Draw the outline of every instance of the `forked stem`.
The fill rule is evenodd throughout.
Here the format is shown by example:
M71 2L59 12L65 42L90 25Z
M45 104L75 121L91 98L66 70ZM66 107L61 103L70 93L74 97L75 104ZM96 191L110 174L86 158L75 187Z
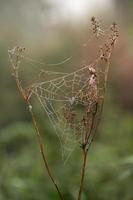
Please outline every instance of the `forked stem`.
M84 181L85 177L86 169L87 158L88 150L95 136L97 129L99 123L98 123L95 126L95 117L96 117L98 110L99 103L96 104L95 112L93 113L91 126L90 129L89 133L88 135L86 131L85 138L85 143L83 147L82 146L83 153L82 170L81 175L80 184L77 200L81 200L82 193L83 191ZM103 107L104 100L107 87L108 73L109 73L110 61L111 53L110 56L107 61L106 64L105 74L104 81L104 93L101 106L100 112L98 113L99 115L99 120L97 121L99 122L101 114ZM92 134L93 134L91 139L90 136L91 138L91 133ZM89 142L89 138L90 140L90 145Z

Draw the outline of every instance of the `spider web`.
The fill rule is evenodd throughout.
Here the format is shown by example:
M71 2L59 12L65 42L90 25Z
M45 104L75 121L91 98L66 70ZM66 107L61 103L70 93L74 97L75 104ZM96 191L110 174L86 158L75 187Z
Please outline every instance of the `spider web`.
M83 114L85 113L85 107L89 103L88 99L82 101L81 95L88 94L89 90L91 91L89 84L89 82L92 76L92 70L95 71L96 69L97 62L92 64L85 66L78 70L71 73L65 73L49 71L41 70L40 77L46 81L41 81L32 85L30 89L32 93L36 96L47 115L59 139L61 145L62 153L62 157L65 163L67 161L73 151L78 145L82 143L83 139L83 135L84 127L82 121ZM75 117L74 109L79 115Z
M92 64L83 66L80 69L70 73L59 72L55 71L41 70L39 74L39 82L36 82L26 89L33 95L36 96L40 104L47 116L55 131L55 132L59 139L61 147L62 157L65 163L69 158L76 147L83 144L84 140L85 125L84 125L83 121L86 111L91 105L95 99L93 94L97 93L98 89L98 78L99 70L98 65L100 60L98 57ZM42 66L51 65L58 65L63 64L71 59L70 57L56 64L47 64L34 60L31 58L21 55L19 56L26 59L24 60L29 62L32 66L36 67L37 64ZM90 85L91 80L93 82L95 81L94 86ZM16 52L13 54L17 56ZM93 76L94 80L92 80Z
M99 53L96 51L98 54L98 58L91 64L80 68L80 69L70 73L57 72L42 70L39 75L40 82L37 82L33 84L28 88L30 96L35 95L37 98L55 130L60 142L62 151L62 156L66 162L77 145L81 144L82 150L86 144L88 149L94 137L95 133L92 131L93 127L93 121L95 124L95 117L97 113L97 105L102 97L105 93L109 67L109 63L113 48L119 33L116 23L113 23L109 29L104 32L100 27L95 17L91 17L92 25L93 32L97 39L100 37L102 39L100 49L98 44ZM17 47L9 51L11 62L13 66L13 70L18 70L20 62L19 58L23 57L23 48ZM51 64L41 63L30 58L25 58L32 63L47 66L54 66L63 64L71 59L70 57L56 64ZM94 132L97 125L97 123L94 127ZM93 48L95 43L92 42ZM102 66L99 66L101 63L102 62Z

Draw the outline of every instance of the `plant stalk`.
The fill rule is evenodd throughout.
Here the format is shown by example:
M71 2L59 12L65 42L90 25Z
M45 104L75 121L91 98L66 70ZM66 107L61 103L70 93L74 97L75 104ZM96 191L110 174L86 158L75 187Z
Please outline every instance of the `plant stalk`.
M30 113L32 118L33 124L36 131L39 145L40 149L40 152L42 156L43 162L49 176L49 177L54 185L56 189L61 200L63 200L63 197L55 180L53 177L53 176L49 167L49 165L44 153L44 147L42 143L42 139L38 128L37 123L35 118L34 113L32 109L32 107L29 103L28 101L29 109Z
M81 200L81 197L83 190L84 181L86 170L87 157L88 149L87 150L83 149L83 163L82 161L83 165L82 163L82 169L80 182L80 186L78 194L77 200Z
M23 97L25 101L26 104L28 105L30 114L31 114L32 122L34 126L37 136L39 145L40 151L44 165L45 168L48 174L48 175L52 182L59 196L60 200L64 200L61 192L52 174L47 160L44 152L44 147L43 145L41 136L37 123L34 113L32 109L32 106L28 98L25 93L25 90L23 88L19 79L18 71L15 72L16 84L17 86L19 91Z

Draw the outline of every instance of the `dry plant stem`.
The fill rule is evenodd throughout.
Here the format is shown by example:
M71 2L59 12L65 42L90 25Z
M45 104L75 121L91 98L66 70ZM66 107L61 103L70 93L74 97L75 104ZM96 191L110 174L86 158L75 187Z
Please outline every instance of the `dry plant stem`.
M104 84L105 82L104 87L104 97L105 97L107 86L108 74L109 74L110 62L111 54L107 61L105 72L105 77Z
M86 131L85 136L85 142L84 146L82 146L83 157L82 166L82 170L81 174L80 185L78 195L77 200L81 200L81 196L83 191L84 181L86 170L87 157L88 151L88 144L89 138L93 129L95 117L97 112L97 106L95 112L92 117L92 121L89 133L87 132L89 131Z
M106 91L107 87L107 83L109 70L110 64L110 60L111 54L107 61L106 66L104 81L104 92L102 101L100 107L101 107L100 109L98 121L96 125L95 124L95 118L97 114L98 108L98 104L96 105L96 109L93 115L92 120L91 127L88 135L86 132L85 139L85 145L83 149L83 153L82 170L81 175L80 186L77 200L81 200L81 196L83 191L84 180L85 176L86 168L87 157L88 151L87 145L89 141L89 139L91 135L91 133L93 134L91 139L89 147L90 147L91 143L92 143L94 138L96 134L97 128L99 124L101 115L103 108L103 107L105 96Z
M87 144L88 146L88 141L89 137L87 135L87 131L86 134L85 138L86 138L85 144L82 148L83 155L82 168L81 174L80 185L78 195L77 200L81 200L81 196L83 191L84 181L86 170L87 159L88 149ZM92 130L93 129L90 129L89 134L90 135ZM94 117L92 123L91 127L92 127L94 122L93 123L94 119Z
M88 149L84 150L86 149L83 149L83 159L82 170L81 175L80 186L77 200L80 200L81 198L82 193L83 189L84 181L85 176L86 168L87 157Z
M54 179L52 174L51 173L49 166L44 153L44 148L42 142L41 136L38 128L34 114L30 103L28 101L29 109L30 113L31 113L33 124L37 134L39 144L40 148L40 150L44 164L45 167L49 176L55 187L61 200L63 200L63 197L59 189L57 184Z
M15 72L16 84L18 88L18 89L22 95L24 99L26 104L28 105L30 114L31 114L33 124L37 135L40 151L41 155L43 160L44 166L49 176L49 177L54 185L57 192L61 200L63 200L63 197L57 184L54 178L53 177L53 176L49 167L49 165L44 152L44 147L42 141L42 140L39 129L38 128L38 127L34 113L32 109L32 106L30 102L26 96L25 93L25 91L21 85L21 83L19 79L18 72Z
M97 107L100 107L100 110L98 114L99 116L97 120L97 122L94 128L93 135L91 140L91 144L92 143L95 137L98 125L99 125L101 119L101 115L103 110L103 106L104 104L105 98L107 87L108 76L109 72L110 64L110 58L109 58L106 65L105 75L104 79L105 77L104 84L104 93L102 99L99 100L102 101L98 103L101 104ZM110 56L111 58L111 55Z

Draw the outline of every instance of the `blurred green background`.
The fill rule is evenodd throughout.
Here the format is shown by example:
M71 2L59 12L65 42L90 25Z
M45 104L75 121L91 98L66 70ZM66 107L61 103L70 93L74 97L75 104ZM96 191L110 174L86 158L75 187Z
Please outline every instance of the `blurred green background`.
M19 0L5 1L0 0L0 93L0 192L0 200L56 200L58 197L43 167L35 134L27 108L17 90L13 76L11 76L11 72L7 50L17 45L26 46L26 56L44 63L44 65L38 64L29 60L23 62L23 78L24 82L33 81L41 68L63 71L72 71L83 64L91 61L89 54L90 49L84 48L84 42L89 38L88 33L90 17L94 15L100 19L104 24L109 24L113 21L118 22L120 29L120 36L113 57L107 95L101 122L96 139L89 152L83 197L83 200L133 200L133 58L132 54L133 50L133 0L93 0L89 1L85 0L67 0L66 2L62 0L31 0L23 1ZM74 152L71 157L65 165L63 165L60 154L59 143L54 131L50 126L47 117L44 117L38 104L34 101L34 106L38 122L45 141L46 154L54 175L57 179L64 195L64 200L74 200L78 191L79 182L81 167L81 158L80 149ZM70 61L60 66L53 66L46 67L45 63L57 63L72 56Z

